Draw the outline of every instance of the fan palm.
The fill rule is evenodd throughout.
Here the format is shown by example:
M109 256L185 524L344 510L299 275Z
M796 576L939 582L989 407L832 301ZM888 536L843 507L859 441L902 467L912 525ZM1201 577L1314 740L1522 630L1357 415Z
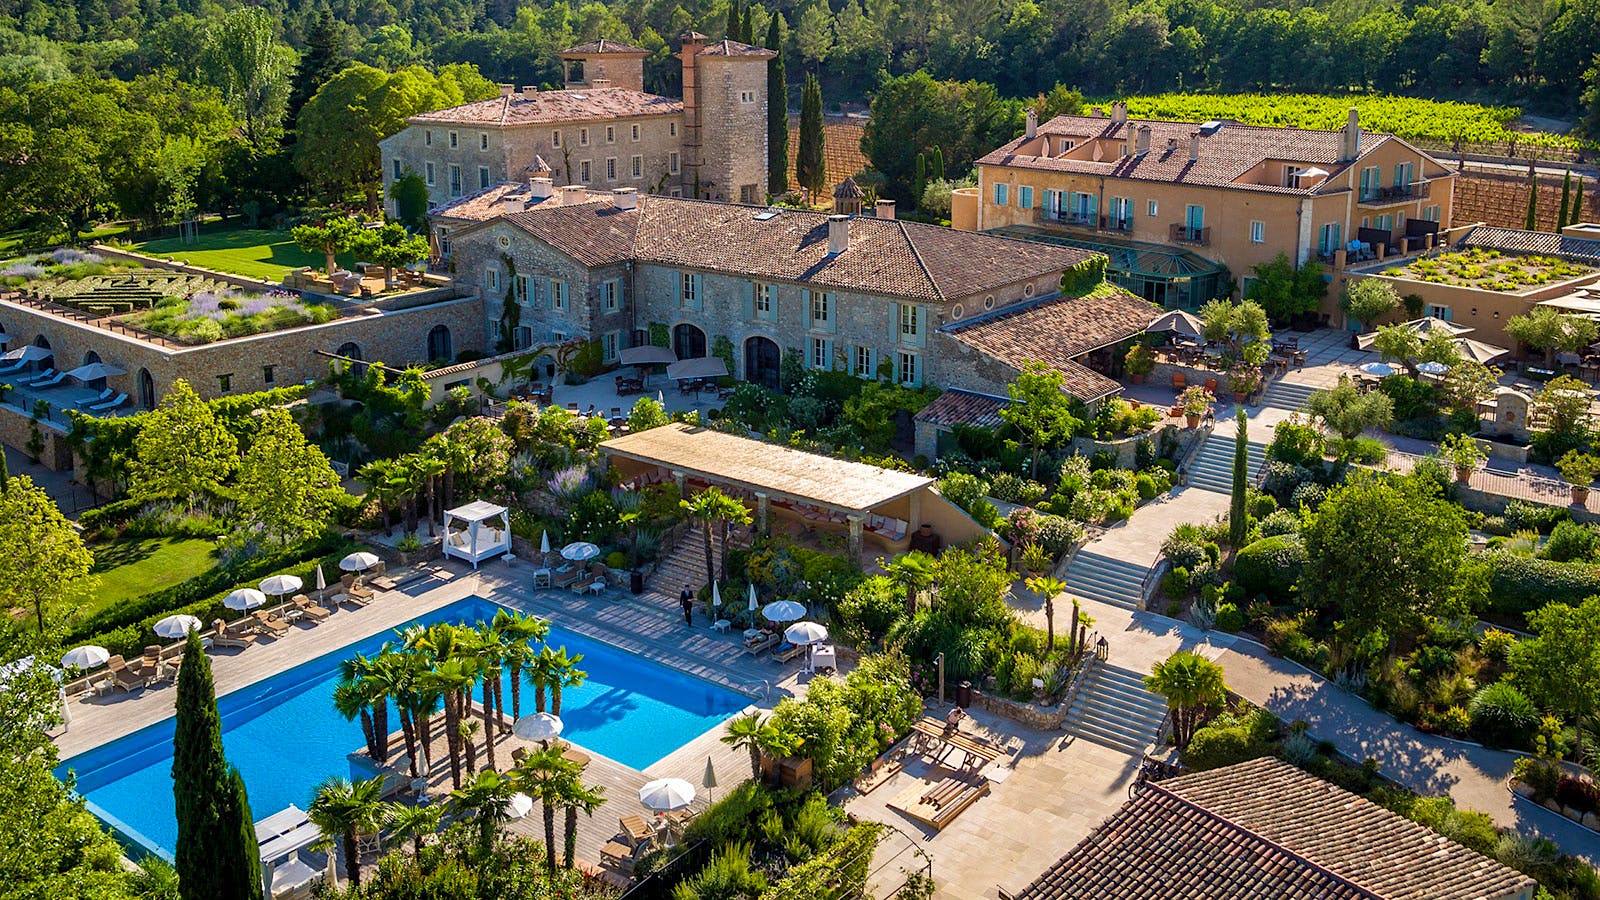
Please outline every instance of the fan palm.
M752 770L752 778L759 779L762 749L770 739L773 729L758 712L752 712L747 715L734 718L728 722L724 734L719 740L736 748L745 748L749 754Z
M426 497L426 505L428 524L428 533L430 537L435 535L435 524L439 517L438 494L438 484L447 467L446 461L425 445L423 449L413 460L413 471L420 478L423 491Z
M554 677L553 664L553 656L548 653L549 648L545 647L531 656L523 670L528 682L534 689L535 713L542 713L547 710L547 696Z
M577 668L577 664L583 660L583 654L569 655L564 646L553 651L547 646L541 650L540 657L549 656L549 670L551 677L549 685L551 693L551 713L559 717L562 706L562 691L564 687L577 687L582 685L587 677L587 672Z
M575 864L577 836L578 814L581 811L590 816L605 802L604 787L596 785L592 786L584 784L575 772L567 789L563 793L562 802L565 814L563 861L563 867L570 870Z
M702 523L708 585L717 581L715 561L713 551L713 526L720 524L723 541L722 562L724 573L726 569L726 548L727 530L730 523L748 524L751 519L748 511L741 502L715 487L710 487L695 496L692 500L681 500L681 505L691 517Z
M932 584L935 568L935 559L929 554L923 551L909 551L891 560L886 568L888 576L906 592L906 611L908 616L916 615L917 607L917 598L920 592Z
M1180 751L1186 748L1207 712L1225 703L1227 695L1222 668L1214 662L1189 651L1178 651L1154 667L1152 674L1145 679L1145 688L1166 698L1172 720L1174 744Z
M478 824L480 848L486 859L493 847L499 826L510 818L509 810L512 797L518 790L513 779L502 775L491 768L480 772L463 786L452 791L449 797L450 808L457 815L472 815Z
M385 536L392 534L392 522L389 505L394 501L391 485L395 470L395 464L388 460L376 460L363 466L357 473L357 479L367 485L367 497L376 504L383 522Z
M1054 601L1057 596L1065 592L1066 586L1062 580L1049 576L1033 576L1026 579L1025 584L1028 590L1041 597L1047 622L1047 635L1046 652L1052 651L1054 644Z
M475 678L468 663L460 657L453 657L438 662L422 676L422 683L442 696L447 744L453 788L459 788L462 783L463 731L463 706L461 700L462 693L474 683Z
M553 875L556 868L555 839L555 810L566 802L571 793L571 782L576 779L577 765L563 757L560 748L545 748L533 752L524 757L512 771L512 779L523 792L540 800L542 808L548 870Z
M370 779L355 781L334 777L320 784L307 812L308 819L325 835L319 849L330 849L338 842L345 859L346 878L354 887L360 883L359 839L361 835L376 833L385 821L387 806L382 800L383 776L376 776Z
M497 612L490 625L501 637L501 641L505 649L505 660L509 670L513 721L520 718L520 694L522 670L533 656L532 643L545 639L550 627L546 621L521 613L502 608Z
M414 854L421 856L425 838L436 833L440 826L444 810L441 805L412 805L396 803L390 805L388 817L392 835L397 839L402 841L408 839L412 842Z

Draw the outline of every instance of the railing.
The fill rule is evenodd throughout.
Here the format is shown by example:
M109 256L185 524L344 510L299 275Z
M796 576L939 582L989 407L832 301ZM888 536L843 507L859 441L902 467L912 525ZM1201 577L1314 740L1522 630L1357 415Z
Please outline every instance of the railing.
M1056 224L1122 234L1131 233L1133 225L1131 216L1123 218L1081 212L1041 209L1036 216L1037 221L1047 224Z
M1360 195L1358 203L1370 205L1378 205L1427 199L1431 197L1431 182L1424 180L1405 185L1393 186L1382 186Z
M1195 227L1182 223L1172 223L1169 227L1169 240L1174 243L1201 246L1210 246L1211 227Z

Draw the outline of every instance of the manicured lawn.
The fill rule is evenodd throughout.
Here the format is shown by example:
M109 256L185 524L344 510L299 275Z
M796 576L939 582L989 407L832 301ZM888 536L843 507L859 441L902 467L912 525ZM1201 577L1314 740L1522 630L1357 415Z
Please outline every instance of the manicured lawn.
M187 261L194 265L225 272L280 282L290 270L304 266L321 269L326 261L321 254L307 253L294 243L288 231L257 229L233 229L203 233L196 242L186 243L177 238L164 238L131 245L135 251L155 256ZM343 258L342 263L348 265L351 260Z
M0 233L0 259L18 253L23 247L26 236L24 232L15 231ZM127 230L127 226L123 224L115 224L95 229L87 235L86 239L97 240L122 234Z
M124 538L112 542L90 546L96 560L92 572L98 579L97 586L81 608L82 615L88 615L185 581L215 566L215 542L204 539L182 538Z

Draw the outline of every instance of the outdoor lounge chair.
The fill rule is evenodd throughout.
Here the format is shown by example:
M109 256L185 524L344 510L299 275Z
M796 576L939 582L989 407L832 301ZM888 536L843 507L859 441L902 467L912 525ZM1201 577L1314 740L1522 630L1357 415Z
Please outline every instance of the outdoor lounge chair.
M571 582L568 586L572 593L576 595L581 595L589 591L595 583L595 578L586 574Z
M324 620L331 615L331 611L324 607L314 602L307 595L301 594L292 598L291 602L300 612L303 617L316 621Z
M787 663L806 652L804 646L792 644L786 641L781 643L773 649L773 658L780 663Z
M580 574L578 570L570 566L564 566L555 571L552 582L555 588L570 587L573 583L579 579Z
M774 647L779 643L779 636L775 634L765 634L758 638L746 641L743 647L744 652L752 656L758 656L765 651Z
M127 401L128 397L125 393L119 393L109 400L91 405L85 408L91 411L105 411L117 408Z
M168 674L162 658L162 647L152 645L144 648L140 669L147 677L147 685L152 685L166 679Z
M638 815L627 815L619 817L619 824L624 842L635 851L642 849L654 836L654 830Z
M257 610L252 616L256 628L261 632L274 637L281 637L289 631L291 627L288 623L273 616L264 610Z
M47 369L33 376L23 378L20 382L25 386L35 386L40 383L48 380L58 374L56 370L52 367Z
M107 388L94 397L76 401L75 406L80 409L83 409L106 401L113 397L115 393L112 389Z
M240 628L236 625L230 626L220 619L216 619L213 623L213 643L219 647L247 648L255 644L258 639L256 635Z
M57 386L67 378L65 372L56 372L47 378L33 382L31 387L36 388L49 388Z
M20 361L11 365L0 368L0 376L8 376L21 371L28 363Z
M107 662L107 670L110 676L110 684L114 687L129 691L146 687L148 683L148 677L140 668L128 666L122 656L119 654L110 656Z

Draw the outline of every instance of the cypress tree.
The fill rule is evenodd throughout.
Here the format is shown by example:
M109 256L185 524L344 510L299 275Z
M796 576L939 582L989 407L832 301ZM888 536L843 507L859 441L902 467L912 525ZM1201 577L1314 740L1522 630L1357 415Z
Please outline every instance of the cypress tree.
M1246 501L1248 476L1247 415L1242 406L1236 411L1236 445L1234 457L1232 489L1229 518L1229 542L1237 550L1243 545L1248 529L1248 518L1246 510Z
M175 860L182 900L259 900L262 895L257 847L242 780L226 762L222 748L220 716L216 706L211 667L197 633L190 632L178 678L172 773L178 831Z
M1585 215L1583 193L1584 195L1584 179L1581 175L1577 180L1572 208L1570 212L1571 220L1570 224L1574 224L1584 220Z
M1570 208L1571 172L1568 170L1563 173L1562 190L1556 225L1557 232L1567 224Z
M768 193L777 196L788 192L788 156L789 136L785 63L782 51L782 14L774 8L766 37L766 47L777 54L768 63Z
M1538 179L1536 172L1530 175L1530 191L1525 216L1524 230L1531 231L1537 230Z
M823 189L825 180L824 138L820 84L813 73L807 73L802 94L802 108L798 152L796 164L796 181L811 192L813 202Z
M925 153L919 152L915 159L912 187L913 197L913 204L919 208L927 182L927 172L928 168L927 157Z
M739 0L730 0L728 7L725 28L725 37L734 40L738 40L741 29L741 24L739 4Z
M306 45L297 66L287 106L286 121L292 124L299 111L318 89L342 69L349 61L343 26L334 19L330 10L324 8L313 22L306 36Z
M931 172L933 180L946 180L945 167L942 149L937 145L932 149L931 162Z

